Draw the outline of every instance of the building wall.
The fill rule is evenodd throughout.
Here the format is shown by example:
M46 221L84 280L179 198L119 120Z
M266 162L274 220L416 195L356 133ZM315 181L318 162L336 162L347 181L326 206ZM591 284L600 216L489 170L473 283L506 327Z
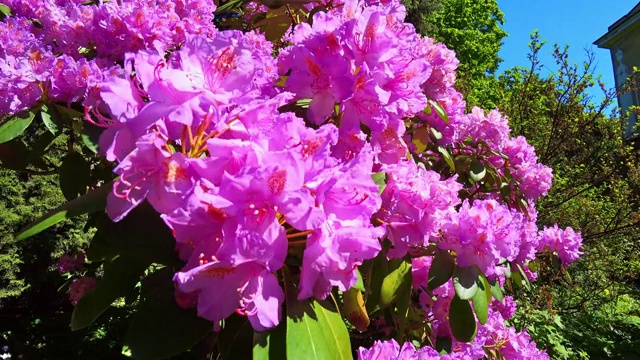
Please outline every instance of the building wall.
M640 106L640 84L633 84L633 82L625 89L621 89L629 76L633 73L634 66L640 68L640 26L639 26L628 32L610 47L616 84L618 89L618 102L624 116L632 105ZM634 136L634 127L637 122L637 115L631 111L627 124L625 134L627 138Z

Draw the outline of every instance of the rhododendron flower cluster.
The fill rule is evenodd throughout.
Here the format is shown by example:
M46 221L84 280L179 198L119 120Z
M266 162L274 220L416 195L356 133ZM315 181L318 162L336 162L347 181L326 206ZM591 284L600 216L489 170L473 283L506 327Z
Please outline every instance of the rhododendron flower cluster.
M113 186L105 209L112 221L119 222L141 203L148 202L171 230L183 266L174 276L176 302L183 308L196 307L198 315L213 322L215 328L234 313L247 317L255 331L269 331L282 321L285 300L327 299L334 291L346 292L359 282L361 265L374 258L409 264L412 270L411 305L420 315L431 345L444 338L452 343L451 351L441 358L478 359L498 351L504 358L545 359L525 331L518 332L504 324L516 309L510 297L491 303L485 318L477 314L478 330L473 343L458 340L448 320L453 298L461 298L452 275L434 287L429 278L437 256L449 259L452 271L477 271L477 280L504 286L514 270L534 281L533 263L539 253L552 252L567 266L580 256L581 234L555 226L538 230L534 201L551 188L552 169L540 164L533 148L523 137L511 138L507 119L497 110L467 109L461 94L455 90L456 53L419 34L404 19L406 10L400 2L333 1L309 20L291 27L275 46L260 31L219 30L212 24L215 5L206 1L122 1L85 5L77 1L4 1L13 15L0 25L0 115L12 114L41 102L83 105L85 120L104 129L99 140L99 154L115 165ZM409 341L401 345L392 340L357 350L360 359L429 359L442 357L432 346L417 348ZM74 280L71 292L74 303L96 283L90 277ZM61 268L70 268L74 259L66 259ZM257 13L263 6L249 6Z

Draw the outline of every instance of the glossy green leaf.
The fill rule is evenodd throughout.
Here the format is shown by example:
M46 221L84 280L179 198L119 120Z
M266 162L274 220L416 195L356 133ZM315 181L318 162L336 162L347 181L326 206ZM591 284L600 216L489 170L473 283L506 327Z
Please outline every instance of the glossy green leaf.
M322 360L351 360L352 358L349 334L340 314L326 301L317 301L313 299L301 301L297 299L298 289L286 275L285 278L287 315L286 320L286 359Z
M161 287L155 289L136 307L136 311L131 320L125 339L125 343L130 349L135 359L162 359L182 353L190 349L212 331L211 322L197 316L195 309L186 310L177 306L174 296L174 288L170 277L163 282Z
M59 177L60 189L67 200L71 200L83 195L84 195L91 179L91 172L89 163L84 158L82 154L75 152L71 152L62 159L62 163L58 170L59 170Z
M34 119L35 115L33 112L22 112L17 114L12 118L0 125L0 144L7 142L21 135L28 127Z
M478 320L482 325L486 324L488 317L488 307L491 302L492 298L491 292L491 288L486 278L483 274L480 274L477 281L478 289L476 293L472 298L472 302L475 313Z
M449 322L452 334L458 340L464 342L470 342L475 337L477 330L477 325L476 320L468 300L461 299L457 296L454 296L450 304L449 313Z
M277 327L265 332L254 332L253 339L253 360L263 360L286 359L286 322L281 322Z
M438 146L438 151L442 156L442 157L448 165L449 166L451 171L455 171L455 164L453 159L447 149L441 146Z
M380 299L380 304L382 307L386 307L394 303L398 297L402 295L402 294L411 290L411 265L409 262L401 260L391 261L389 268L389 273L383 280L381 288Z
M379 172L372 174L372 178L375 184L378 185L378 194L381 194L386 186L386 173L384 172Z
M49 212L25 228L16 236L16 240L22 240L34 235L60 222L77 216L94 213L104 209L106 205L106 199L107 195L112 189L112 183L108 183L98 188L94 189L82 196L66 203L59 207Z
M354 288L362 292L365 292L366 290L364 284L362 275L359 269L356 269L357 277L357 279L356 284L351 288Z
M502 290L498 281L494 280L490 285L491 286L490 290L493 297L499 301L502 301L504 297L503 294Z
M484 165L478 161L474 160L471 165L470 170L470 174L469 174L472 179L477 182L482 180L486 175L486 169Z
M55 106L49 107L46 105L42 105L40 114L43 122L45 126L49 131L52 135L56 136L62 133L62 129L63 125L61 121L59 112Z
M455 268L455 259L447 250L440 250L435 255L428 274L428 284L427 286L429 290L434 290L447 282L453 275Z
M477 280L479 275L479 271L475 266L463 267L457 266L454 272L453 279L454 288L456 293L461 299L465 300L469 300L475 295L478 290Z
M433 108L436 112L439 117L447 124L449 124L449 119L445 109L444 108L441 104L436 101L432 100L429 100L429 103Z
M99 138L103 131L103 129L87 122L83 124L82 134L81 136L83 144L91 151L94 153L97 153L99 149L98 148Z
M103 266L104 270L103 275L99 281L96 288L82 297L74 309L71 320L71 330L78 330L86 327L90 325L117 299L127 294L129 290L135 286L151 263L151 261L145 260L141 254L129 253L117 257L111 261L105 262Z

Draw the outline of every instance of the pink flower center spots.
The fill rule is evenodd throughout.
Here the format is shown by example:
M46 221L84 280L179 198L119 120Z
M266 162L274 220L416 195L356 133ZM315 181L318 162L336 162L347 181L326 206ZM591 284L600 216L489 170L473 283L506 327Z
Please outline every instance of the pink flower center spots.
M300 146L301 144L301 150L300 152L303 158L306 158L314 154L320 147L323 142L323 138L321 137L316 137L312 139L308 139L301 141Z
M199 274L206 277L217 278L222 278L235 272L235 268L231 267L209 267L209 268L202 270Z
M173 160L169 160L167 164L166 163L167 170L164 178L165 182L170 183L175 183L178 181L184 181L189 179L189 176L185 168L180 165L177 161Z
M211 205L207 205L206 212L208 216L212 219L217 222L223 222L227 217L226 212L225 214L222 210Z
M279 195L284 189L286 182L287 172L283 169L279 169L274 171L267 181L267 185L271 192L275 195Z
M216 63L216 69L219 74L224 77L229 73L236 68L236 58L232 48L228 46L228 48L224 50L218 59Z

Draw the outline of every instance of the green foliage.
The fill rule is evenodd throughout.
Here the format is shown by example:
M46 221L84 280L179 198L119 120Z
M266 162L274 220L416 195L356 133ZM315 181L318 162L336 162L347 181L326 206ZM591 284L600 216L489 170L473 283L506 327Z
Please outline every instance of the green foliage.
M554 258L539 259L541 265L536 289L521 291L518 296L522 308L516 321L518 326L528 328L534 340L549 351L553 358L566 359L597 358L634 358L639 356L633 350L638 348L637 314L623 311L617 305L623 303L637 304L639 299L635 285L640 277L640 212L640 171L637 152L632 144L625 142L623 125L619 118L606 114L615 101L616 91L606 89L595 73L593 53L582 64L570 63L568 49L554 45L555 71L543 73L538 57L544 43L535 32L530 45L529 66L510 69L499 76L499 106L509 118L513 135L524 135L535 148L541 162L554 168L554 185L549 194L537 204L539 224L546 225L557 223L562 227L570 226L582 232L584 256L567 270L562 270ZM596 87L601 89L604 97L597 101L589 94Z
M497 0L485 0L481 1L467 0L440 0L435 2L422 0L403 1L407 7L407 20L415 25L418 32L422 34L436 39L455 51L460 63L457 73L456 88L465 95L468 106L481 106L485 108L494 108L497 104L498 96L495 91L497 86L495 77L491 76L497 69L502 60L498 55L503 39L508 35L501 27L504 23L504 14L499 8Z

